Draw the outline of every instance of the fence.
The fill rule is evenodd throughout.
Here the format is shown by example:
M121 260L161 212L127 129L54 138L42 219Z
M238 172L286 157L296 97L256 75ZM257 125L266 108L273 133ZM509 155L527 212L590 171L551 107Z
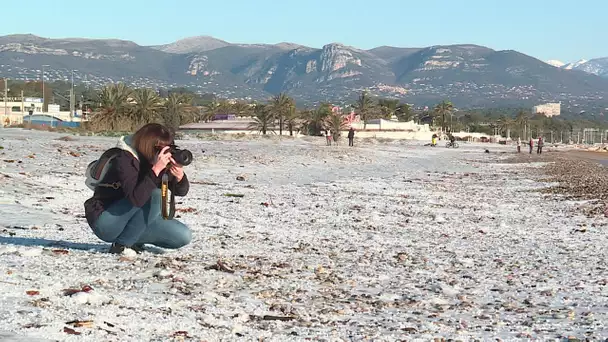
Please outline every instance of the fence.
M70 127L74 128L79 126L80 128L81 122L64 121L52 116L48 115L34 115L30 116L23 116L23 123L27 123L38 126L46 126L55 128L56 127Z
M608 130L593 128L584 128L580 129L576 129L571 131L548 131L532 132L532 137L535 138L542 136L547 143L564 143L585 144L608 143Z

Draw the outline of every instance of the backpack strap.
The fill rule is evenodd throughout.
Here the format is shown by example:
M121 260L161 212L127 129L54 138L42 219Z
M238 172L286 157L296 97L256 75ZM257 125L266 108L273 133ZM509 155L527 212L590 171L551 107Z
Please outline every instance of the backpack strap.
M111 162L118 154L122 149L115 147L107 150L99 157L99 159L89 164L87 172L87 178L91 177L90 178L94 180L94 187L104 187L116 189L119 189L121 186L120 182L108 183L103 183L101 182L105 177L111 166Z
M113 183L101 183L97 184L98 187L102 187L113 188L115 190L119 189L121 187L121 183L119 182L115 182Z

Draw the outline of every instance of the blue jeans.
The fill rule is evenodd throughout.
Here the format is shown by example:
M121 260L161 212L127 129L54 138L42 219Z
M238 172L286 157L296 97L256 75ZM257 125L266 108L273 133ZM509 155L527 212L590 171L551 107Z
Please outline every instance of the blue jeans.
M176 249L184 246L191 242L192 236L190 229L182 223L174 219L166 220L161 217L161 197L160 188L153 192L151 197L143 207L135 207L125 198L113 204L103 212L95 223L93 230L96 236L102 240L108 242L115 242L122 245L127 246L150 244L165 248Z

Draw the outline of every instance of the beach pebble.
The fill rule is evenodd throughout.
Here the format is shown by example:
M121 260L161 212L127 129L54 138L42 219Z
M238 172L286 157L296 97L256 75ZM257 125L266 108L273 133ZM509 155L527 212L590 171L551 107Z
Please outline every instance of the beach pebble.
M137 257L137 252L130 248L125 248L121 254L121 256L128 258L132 258Z
M26 257L32 257L39 256L42 254L43 250L44 249L40 248L33 247L31 248L22 248L18 250L19 255Z
M435 217L434 215L434 221L437 223L443 223L447 221L445 217L440 215L436 215Z
M9 254L17 252L17 248L15 246L9 245L0 245L0 255L5 254Z
M104 297L98 294L94 291L89 291L91 292L78 292L69 297L74 302L78 304L82 304L101 305L105 301Z
M168 277L172 274L169 270L165 269L162 269L155 272L154 272L153 276L160 278L164 278Z

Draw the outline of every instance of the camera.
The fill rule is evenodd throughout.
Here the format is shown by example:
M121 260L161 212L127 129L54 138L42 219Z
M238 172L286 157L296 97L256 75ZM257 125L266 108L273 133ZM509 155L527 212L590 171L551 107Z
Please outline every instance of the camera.
M193 161L193 157L192 153L188 150L184 149L179 149L179 147L173 144L172 143L167 151L167 152L171 153L174 160L180 165L185 166L189 165Z

